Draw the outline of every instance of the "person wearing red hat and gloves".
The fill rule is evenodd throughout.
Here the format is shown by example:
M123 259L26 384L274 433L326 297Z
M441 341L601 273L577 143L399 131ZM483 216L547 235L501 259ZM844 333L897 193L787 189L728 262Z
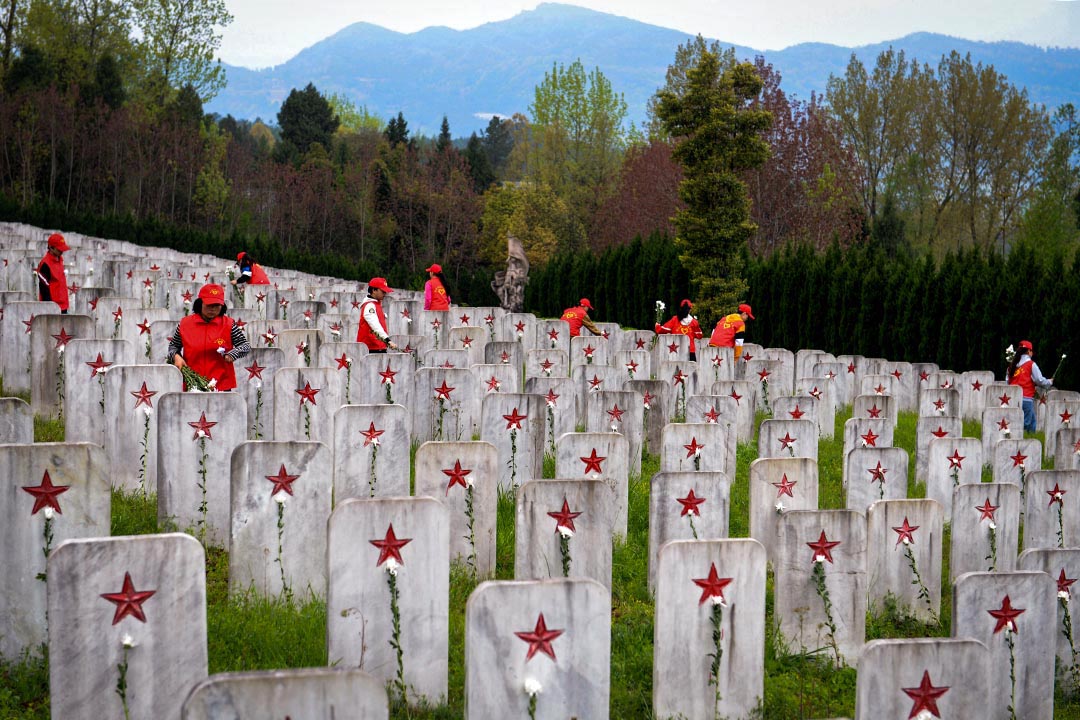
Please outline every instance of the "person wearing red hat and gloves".
M1053 385L1053 378L1048 379L1043 376L1038 366L1033 360L1034 352L1032 344L1029 340L1024 340L1019 343L1020 350L1011 359L1006 373L1008 384L1020 386L1022 390L1022 406L1024 417L1024 431L1036 432L1036 417L1034 402L1036 386L1047 389Z
M243 331L226 313L224 288L217 284L207 284L201 288L192 306L192 313L180 321L170 340L167 361L179 368L187 367L213 383L216 390L227 391L236 388L236 381L233 362L249 354L251 348Z
M269 285L270 281L262 266L255 262L253 258L245 252L240 252L237 256L237 263L239 267L240 273L238 277L230 281L233 286L246 283L253 285Z
M451 301L447 289L441 266L437 264L433 264L425 271L429 273L429 280L425 283L424 310L441 311L449 310Z
M382 301L386 295L393 292L383 277L374 277L368 284L368 296L360 305L361 320L359 326L357 337L357 341L366 345L370 353L385 353L387 349L397 350L398 346L390 340L385 314L382 305Z
M696 318L690 314L694 304L688 299L683 299L680 304L677 314L663 324L656 324L654 329L657 334L680 334L689 336L689 360L696 360L696 350L695 339L703 338L703 333Z
M720 347L734 347L734 356L736 360L740 358L744 341L744 336L746 325L746 320L755 320L750 304L740 304L737 312L724 317L717 324L710 338L709 346Z
M62 256L64 252L70 249L61 233L54 233L47 239L47 252L37 267L36 272L39 288L39 300L55 302L59 307L61 314L67 314L69 306L69 294Z
M602 333L588 316L588 311L594 309L590 302L587 298L582 298L577 306L566 309L563 313L560 319L569 324L570 337L575 337L580 336L582 327L584 327L594 335L601 335Z

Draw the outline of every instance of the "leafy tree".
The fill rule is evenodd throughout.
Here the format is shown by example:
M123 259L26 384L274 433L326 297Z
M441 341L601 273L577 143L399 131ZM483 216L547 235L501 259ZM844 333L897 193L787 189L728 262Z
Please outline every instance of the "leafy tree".
M214 56L221 43L221 29L230 24L233 18L228 12L225 0L135 0L136 23L143 37L139 43L140 62L144 70L150 98L160 105L164 105L176 88L191 85L204 103L214 98L225 85L225 70Z
M357 133L363 131L381 131L384 125L383 121L378 115L370 113L366 105L359 106L342 94L333 93L327 99L335 115L339 118L340 124L338 132L350 132Z
M120 59L125 74L136 69L135 46L132 36L132 19L136 0L35 0L27 4L23 22L15 21L18 30L17 43L20 48L35 46L48 54L56 71L57 80L64 86L90 84L99 59L107 54Z
M93 84L85 90L87 100L92 101L100 99L109 107L115 110L123 104L127 96L118 64L112 55L106 54L98 60Z
M223 167L230 136L212 123L205 123L200 129L206 152L206 162L197 176L193 202L210 227L222 218L230 189L231 183L225 176Z
M21 90L40 89L47 87L56 81L56 69L50 57L35 46L30 46L23 49L19 56L15 58L9 70L4 79L4 85L7 92L13 94Z
M531 264L541 267L558 254L569 254L580 245L583 230L566 204L549 188L543 185L529 185L494 187L485 192L479 241L481 256L491 263L505 262L508 235L512 235L520 239Z
M770 126L769 112L750 106L762 91L762 82L751 63L740 63L721 74L720 58L714 53L705 51L696 66L688 72L685 92L680 95L670 90L660 91L657 104L657 113L667 133L678 140L672 156L683 165L685 178L680 186L680 196L686 206L675 217L680 260L689 273L702 317L715 318L735 307L748 288L741 272L741 250L756 230L749 216L749 201L744 183L739 178L739 173L762 164L768 158L769 148L761 136Z
M10 67L15 44L15 40L22 20L22 15L18 12L19 0L4 0L0 5L0 78L4 77Z
M340 123L329 103L313 84L309 83L303 90L293 89L282 105L277 117L284 143L294 148L301 155L307 154L314 143L319 143L324 148L330 147L332 137Z
M441 122L440 131L436 141L436 149L438 152L442 152L452 147L452 140L450 132L450 129L447 117L444 115Z
M683 95L686 90L689 70L696 67L705 53L710 52L718 57L722 68L728 68L735 64L735 55L734 48L723 49L718 41L707 42L700 34L676 48L674 60L668 67L665 74L665 84L647 101L646 112L647 117L645 126L648 138L655 140L670 139L657 113L660 92L670 92L677 96Z
M396 147L397 145L409 142L409 136L408 125L400 110L396 118L392 118L387 124L384 134L391 147Z
M1042 177L1031 204L1025 211L1017 242L1068 258L1072 256L1080 240L1080 205L1075 204L1080 198L1080 125L1074 105L1068 103L1055 111L1054 120L1059 129L1046 158Z
M181 88L170 101L165 109L166 115L179 124L195 127L200 125L203 118L203 104L195 88L189 84Z

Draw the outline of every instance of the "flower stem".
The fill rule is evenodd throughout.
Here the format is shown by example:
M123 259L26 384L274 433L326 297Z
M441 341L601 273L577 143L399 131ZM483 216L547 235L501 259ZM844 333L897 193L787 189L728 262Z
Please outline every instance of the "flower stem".
M510 433L511 441L511 456L508 462L511 472L511 490L515 493L517 489L516 476L517 463L516 462L516 453L517 445L516 443L517 433L516 429L511 429Z
M465 495L467 524L468 534L466 538L469 545L469 553L467 559L467 565L472 568L474 577L478 574L478 565L475 541L474 516L474 490L472 486L467 486Z
M283 543L284 521L285 503L277 503L277 538L278 542L276 562L279 566L283 597L287 603L291 605L292 601L292 591L287 581L283 563Z
M53 519L47 516L44 518L43 533L43 554L47 562L54 536L52 525ZM36 575L36 579L47 583L47 571L42 571Z
M996 533L996 527L992 526L988 528L989 540L989 555L983 559L990 561L990 566L987 571L996 571L997 542Z
M394 683L402 704L406 705L406 688L403 671L403 651L401 643L401 632L400 611L398 601L399 596L395 573L387 573L388 586L390 591L392 622L392 637L389 644L396 652L397 671Z
M127 673L129 665L128 660L129 647L123 647L123 660L117 665L118 673L118 678L115 691L121 699L123 714L125 720L130 720L130 712L127 697Z
M559 538L559 542L562 564L563 578L569 577L569 573L571 565L571 559L569 547L569 537L560 533Z
M369 478L368 482L369 486L369 497L374 498L376 495L377 482L376 469L379 445L375 442L372 447L369 464Z
M699 539L698 533L695 526L694 519L694 513L688 513L689 522L692 532L693 537L695 540Z
M196 483L201 492L201 500L198 508L199 516L197 523L200 543L205 540L207 528L207 515L208 511L207 492L207 463L206 438L204 437L199 439L200 456L198 466L198 473L200 480Z
M1017 720L1016 709L1016 674L1015 643L1013 639L1013 633L1006 627L1006 642L1009 649L1010 675L1011 692L1010 697L1010 702L1008 709L1010 716L1010 720Z
M254 432L255 440L259 440L262 438L261 427L261 412L263 405L263 394L261 385L256 388L256 400L255 415L252 428Z
M712 659L710 670L709 684L715 686L714 711L714 718L717 718L721 697L719 673L723 652L723 632L722 628L723 612L723 604L717 603L712 606L711 621L713 630L712 637L715 651L707 656Z
M144 500L147 496L147 477L149 448L150 418L150 414L144 414L144 426L141 444L140 468L139 473L139 485Z
M917 598L924 600L928 608L932 610L930 594L928 589L921 577L911 545L905 543L904 546L905 555L913 575L912 584L917 585L919 589Z
M826 582L826 575L823 562L815 561L812 576L815 583L817 593L822 601L826 620L825 624L829 631L828 642L834 653L837 666L842 663L836 638L837 627L832 614L832 605Z

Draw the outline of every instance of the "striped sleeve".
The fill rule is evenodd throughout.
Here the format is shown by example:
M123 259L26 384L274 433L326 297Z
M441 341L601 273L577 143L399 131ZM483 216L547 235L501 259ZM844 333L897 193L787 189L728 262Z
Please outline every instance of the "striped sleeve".
M234 323L231 330L231 341L234 348L225 355L235 360L245 357L250 353L251 347L245 334L238 325Z

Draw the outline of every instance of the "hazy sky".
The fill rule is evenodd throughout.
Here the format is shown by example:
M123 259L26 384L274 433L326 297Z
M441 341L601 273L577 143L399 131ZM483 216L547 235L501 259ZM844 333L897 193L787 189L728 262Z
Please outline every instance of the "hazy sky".
M576 0L573 4L760 50L780 49L801 42L813 41L852 46L896 38L915 31L929 31L978 40L1013 40L1044 46L1080 47L1080 0L749 0ZM360 20L408 34L437 24L461 30L511 17L538 4L535 0L407 0L403 5L377 0L226 0L235 21L224 31L220 57L227 62L254 68L282 63L304 48Z

